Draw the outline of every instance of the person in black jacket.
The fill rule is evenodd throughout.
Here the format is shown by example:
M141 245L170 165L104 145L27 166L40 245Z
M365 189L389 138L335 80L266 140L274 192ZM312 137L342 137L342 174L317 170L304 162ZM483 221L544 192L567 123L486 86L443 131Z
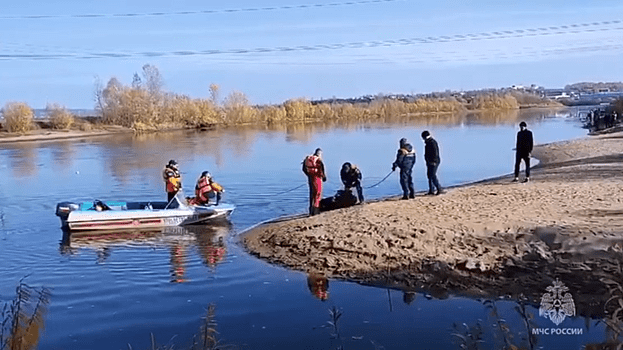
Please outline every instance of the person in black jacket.
M416 161L416 155L412 145L408 142L406 138L402 138L399 143L400 147L397 153L396 159L392 166L392 172L398 167L400 168L400 183L403 191L403 195L402 199L415 198L415 194L412 177L412 169Z
M437 195L442 194L443 192L438 180L436 173L440 163L439 147L437 141L433 139L429 132L425 130L422 132L421 136L425 143L425 149L424 156L426 164L427 170L427 175L429 186L429 190L427 194L430 195L436 194Z
M514 173L514 177L513 182L519 181L519 172L521 160L524 160L525 166L525 174L526 176L523 182L528 182L530 179L530 161L531 153L533 149L533 136L531 131L527 129L527 124L523 121L519 124L520 130L517 134L516 143L516 155Z
M359 203L364 203L363 190L361 184L362 174L357 166L346 161L342 166L340 173L341 180L344 185L346 191L350 191L354 187L356 188L358 196Z

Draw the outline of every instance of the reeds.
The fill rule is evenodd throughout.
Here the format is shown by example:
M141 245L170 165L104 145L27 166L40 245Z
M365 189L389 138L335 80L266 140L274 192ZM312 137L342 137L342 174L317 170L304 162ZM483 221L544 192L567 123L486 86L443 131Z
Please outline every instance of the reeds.
M148 66L149 75L158 79L147 79L148 74L143 71L147 81L155 80L158 84L143 84L136 74L132 86L125 86L113 77L104 88L96 91L97 107L105 123L125 126L140 131L167 129L178 127L203 127L209 125L221 125L264 124L339 121L381 121L403 117L428 119L431 115L460 113L470 110L502 110L517 109L522 103L541 104L546 101L534 94L515 92L500 93L493 91L475 92L465 96L447 93L415 97L403 96L377 97L357 100L333 100L312 102L302 98L288 100L278 105L259 106L251 105L246 95L238 91L233 91L220 103L219 97L220 89L215 83L209 86L210 97L205 99L193 99L186 96L166 92L161 89L161 80L160 75L154 66Z
M2 110L2 114L4 119L4 126L9 132L24 133L32 130L34 125L33 122L34 115L33 111L26 103L20 102L7 102Z
M68 130L74 125L75 119L72 113L71 113L64 107L58 104L48 104L46 107L46 113L49 119L52 128L55 129Z
M0 336L0 350L25 350L36 349L40 334L44 324L43 318L47 310L47 306L49 303L50 291L45 288L35 288L27 285L22 278L16 288L16 295L13 300L4 304L1 315Z
M218 337L218 333L216 329L218 325L216 321L215 314L216 309L214 304L209 304L206 312L206 316L202 318L202 324L199 333L194 336L191 343L187 349L192 350L222 350L237 349L237 346L229 344L223 344L221 340ZM171 339L167 345L158 345L152 332L150 335L150 346L149 350L167 350L182 349L182 347L176 345L171 342L175 336ZM128 349L133 350L132 346L128 343Z
M601 282L607 286L610 296L610 297L605 304L605 311L608 316L604 320L609 331L609 336L608 343L611 344L613 349L619 350L623 349L623 340L621 337L623 333L623 284L622 280L623 276L623 265L620 261L616 261L613 275L614 279L602 278Z

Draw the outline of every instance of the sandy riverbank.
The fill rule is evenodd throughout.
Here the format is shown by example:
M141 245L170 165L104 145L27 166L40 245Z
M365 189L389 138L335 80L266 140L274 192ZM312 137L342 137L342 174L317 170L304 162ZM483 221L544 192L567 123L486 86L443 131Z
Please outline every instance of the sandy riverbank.
M388 285L408 290L424 290L440 297L453 293L487 296L526 296L535 303L557 277L576 293L581 314L599 315L603 312L604 300L608 287L602 279L620 278L623 242L623 132L539 146L533 155L542 162L533 172L531 183L510 183L510 176L451 189L443 196L420 196L408 201L387 200L324 213L315 217L303 218L260 226L243 236L244 247L260 258L298 270L366 283Z
M120 126L106 125L108 126L100 126L96 129L90 130L59 130L47 128L38 128L22 134L16 133L0 132L0 144L5 143L28 142L39 142L55 140L70 139L85 138L90 137L105 136L124 133L131 133L135 132L131 129Z

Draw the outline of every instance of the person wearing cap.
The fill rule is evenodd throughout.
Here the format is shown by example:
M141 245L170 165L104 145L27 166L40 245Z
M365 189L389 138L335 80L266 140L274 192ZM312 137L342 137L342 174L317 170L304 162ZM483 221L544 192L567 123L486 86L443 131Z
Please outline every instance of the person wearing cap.
M340 177L346 191L350 191L354 187L356 188L358 196L359 203L363 203L364 199L363 194L363 189L361 183L362 176L361 172L357 166L346 161L342 166L340 173Z
M514 172L514 177L513 182L519 181L519 173L521 160L523 160L525 164L525 178L522 182L528 182L530 179L530 161L531 153L533 149L533 136L531 131L527 129L527 124L523 121L519 124L520 130L517 134L516 141L516 152Z
M170 202L175 196L182 187L181 179L181 175L178 169L178 163L174 160L170 160L163 170L163 179L165 183L165 189L167 193L167 201Z
M400 168L400 182L403 192L403 199L415 198L415 194L412 177L412 169L416 161L416 154L411 144L407 140L406 138L402 138L399 142L399 147L395 161L392 165L392 171L395 171L396 167Z
M424 156L426 164L427 171L427 175L429 187L428 195L438 195L443 193L442 189L440 185L436 174L438 168L440 164L440 156L438 144L436 140L431 136L429 131L426 130L421 133L421 136L425 143Z
M320 204L322 193L322 183L327 181L324 165L322 159L322 150L318 147L313 154L306 157L303 162L302 170L308 178L309 190L309 214L312 216L320 213Z
M195 195L194 204L204 205L209 203L210 198L216 198L216 202L215 205L218 205L221 199L222 193L225 189L219 184L214 181L211 175L208 171L203 171L201 175L197 181L195 188Z

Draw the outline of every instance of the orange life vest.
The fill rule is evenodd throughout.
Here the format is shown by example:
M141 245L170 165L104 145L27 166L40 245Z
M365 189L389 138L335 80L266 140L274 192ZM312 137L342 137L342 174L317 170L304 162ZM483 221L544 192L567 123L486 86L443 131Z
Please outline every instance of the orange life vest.
M195 195L201 202L206 203L208 202L208 193L212 191L213 191L213 189L210 183L206 177L201 177L198 181L198 182L195 189Z
M322 169L320 165L320 158L315 155L311 155L306 157L304 163L307 173L308 176L312 176L317 177L323 176L322 171Z
M166 192L170 193L179 191L179 190L181 186L181 176L179 172L173 169L166 167L163 172L163 177L165 181L166 185Z

